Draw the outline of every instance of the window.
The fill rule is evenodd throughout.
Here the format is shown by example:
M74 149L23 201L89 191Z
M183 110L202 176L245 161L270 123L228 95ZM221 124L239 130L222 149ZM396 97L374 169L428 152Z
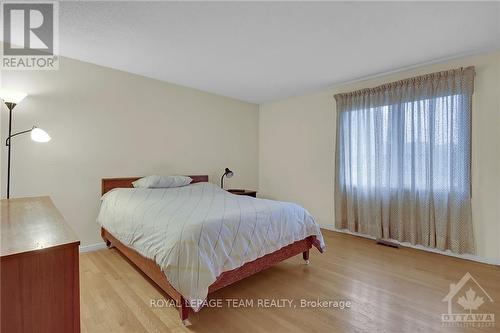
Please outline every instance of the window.
M471 110L475 71L473 66L425 75L354 92L335 95L337 103L337 128L335 182L335 227L382 238L394 239L444 250L449 249L457 253L474 253L470 195L471 125Z
M456 191L465 192L470 188L469 163L469 146L470 120L459 118L462 95L452 95L404 103L400 105L385 105L380 107L354 110L341 114L341 140L350 148L344 155L346 177L344 186L349 188L412 189L423 191L428 190L443 192ZM455 164L451 166L453 156Z

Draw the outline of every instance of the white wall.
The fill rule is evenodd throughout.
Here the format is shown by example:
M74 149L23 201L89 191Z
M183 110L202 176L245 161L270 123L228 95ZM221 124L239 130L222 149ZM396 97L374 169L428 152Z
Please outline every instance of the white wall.
M328 228L334 228L334 196L333 185L334 177L335 135L336 125L335 121L336 107L333 95L337 93L352 91L422 74L464 66L475 65L477 74L475 82L475 91L473 103L472 146L472 189L473 221L478 256L496 260L500 259L500 85L500 53L493 53L434 64L350 84L340 85L326 90L260 106L259 147L260 164L259 187L261 195L269 198L292 201L302 204L316 217L319 223Z
M44 129L53 137L51 142L44 144L32 142L28 135L13 139L11 197L50 195L61 212L80 237L83 245L100 242L99 229L95 221L99 205L101 177L139 176L156 173L163 174L208 174L212 182L218 183L225 166L230 167L236 175L227 182L228 186L254 188L258 187L258 105L251 104L74 60L61 58L60 69L56 71L2 71L0 83L3 87L27 92L29 96L14 109L14 131L25 130L35 124ZM2 174L2 197L5 197L6 149L3 145L1 162ZM1 136L3 141L7 135L7 108L2 111Z

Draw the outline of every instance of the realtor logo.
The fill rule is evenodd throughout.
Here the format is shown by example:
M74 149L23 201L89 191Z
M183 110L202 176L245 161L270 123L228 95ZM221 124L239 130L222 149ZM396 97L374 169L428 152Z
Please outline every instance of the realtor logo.
M2 38L3 36L1 69L23 70L30 69L40 70L43 69L57 69L58 63L58 2L4 2L2 5Z
M450 284L450 292L441 300L448 303L448 314L441 314L442 326L463 327L491 327L495 326L495 322L494 313L482 313L478 310L485 302L489 302L493 303L493 300L468 271L457 284Z

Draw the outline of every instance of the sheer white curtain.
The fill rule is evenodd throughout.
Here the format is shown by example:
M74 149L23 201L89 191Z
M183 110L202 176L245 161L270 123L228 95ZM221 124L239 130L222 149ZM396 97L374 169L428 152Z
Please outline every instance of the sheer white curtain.
M471 135L471 104L475 73L473 67L469 67L426 75L396 82L370 89L335 95L337 103L337 139L335 195L335 227L383 238L394 239L444 250L449 249L457 253L474 253L474 242L471 215L470 187Z

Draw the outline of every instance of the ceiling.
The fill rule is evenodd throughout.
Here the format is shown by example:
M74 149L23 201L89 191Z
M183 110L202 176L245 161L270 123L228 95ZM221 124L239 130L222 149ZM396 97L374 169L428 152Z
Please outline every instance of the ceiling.
M61 55L254 103L264 103L328 87L334 84L444 58L496 49L500 49L500 4L496 2L469 3L465 2L364 2L273 2L60 2L60 51Z

